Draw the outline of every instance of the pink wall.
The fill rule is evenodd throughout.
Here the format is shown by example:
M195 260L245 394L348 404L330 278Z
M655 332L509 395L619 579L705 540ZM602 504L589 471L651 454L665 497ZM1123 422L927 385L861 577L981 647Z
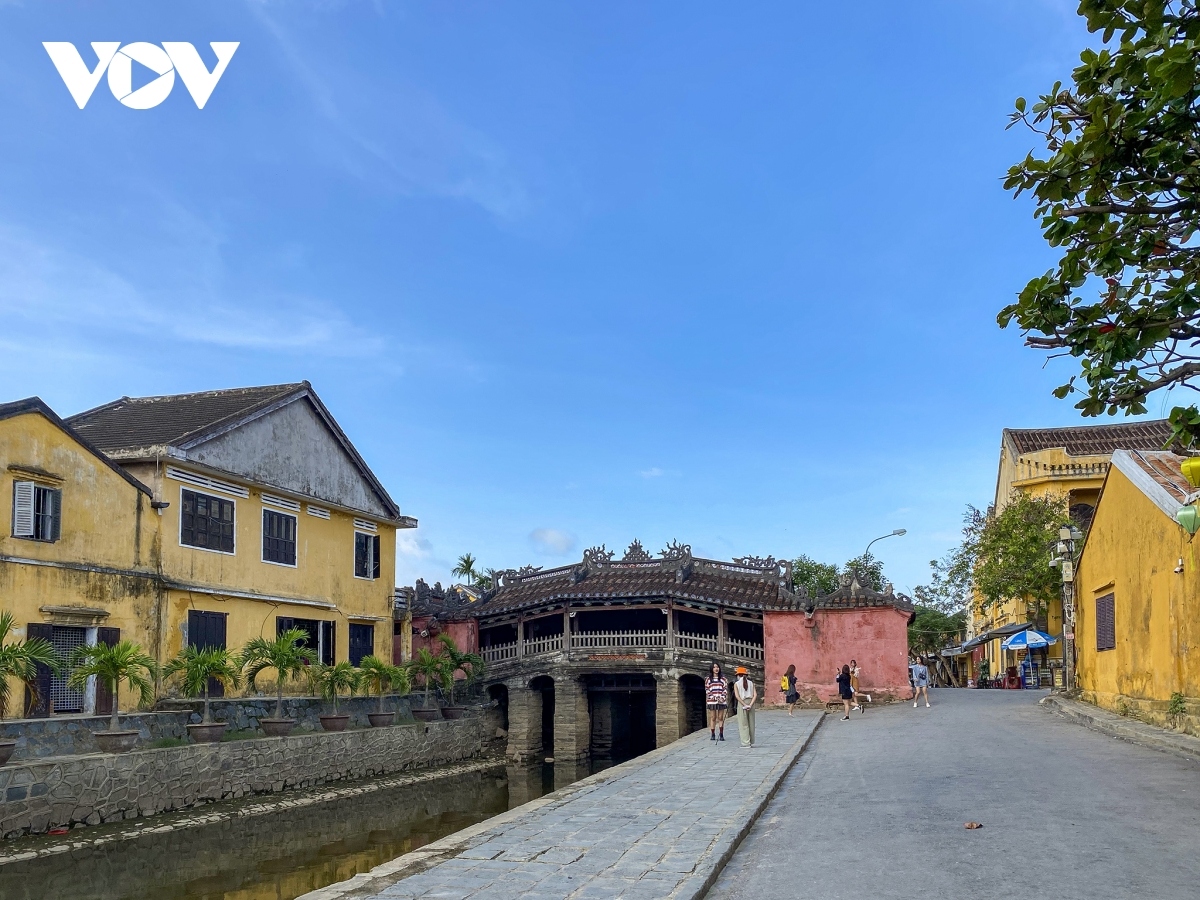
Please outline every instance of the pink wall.
M780 681L789 664L795 664L799 691L803 699L822 702L837 697L836 673L854 657L862 671L860 689L881 697L906 698L911 696L908 675L907 614L890 606L841 610L817 610L811 620L802 612L764 612L764 632L766 679L765 702L770 705L783 704L784 696L779 690Z
M461 652L479 653L478 624L476 620L470 619L463 621L440 622L441 632L449 635L455 642ZM426 648L435 654L440 652L442 645L436 635L422 637L420 633L428 627L429 617L414 617L413 622L412 648L414 654L421 648ZM455 679L460 680L466 677L459 671Z

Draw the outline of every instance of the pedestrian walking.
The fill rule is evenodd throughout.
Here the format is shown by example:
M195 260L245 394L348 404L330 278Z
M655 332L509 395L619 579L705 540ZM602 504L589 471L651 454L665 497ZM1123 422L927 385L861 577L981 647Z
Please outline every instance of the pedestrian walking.
M852 659L850 662L851 685L854 691L856 699L856 703L861 704L857 699L861 692L860 683L860 679L862 670L858 665L856 660ZM870 694L865 694L867 702L873 702Z
M795 665L791 664L788 668L785 674L781 680L781 689L785 694L785 699L788 709L788 715L793 717L793 711L799 699L797 688L797 679L795 673Z
M710 732L710 740L724 741L723 730L728 704L728 687L719 664L714 661L710 669L710 674L705 683L706 704L708 721Z
M928 692L929 686L929 672L922 658L919 657L917 663L911 667L911 672L914 689L914 708L918 707L918 700L923 692L926 708L930 707L929 696Z
M749 748L754 746L754 704L757 699L757 691L755 686L748 676L747 668L738 666L735 673L734 692L738 705L737 716L741 746Z
M854 698L853 690L851 683L850 669L849 665L843 665L841 672L838 673L836 679L839 691L839 696L843 703L845 713L841 720L846 720L850 719L851 704Z

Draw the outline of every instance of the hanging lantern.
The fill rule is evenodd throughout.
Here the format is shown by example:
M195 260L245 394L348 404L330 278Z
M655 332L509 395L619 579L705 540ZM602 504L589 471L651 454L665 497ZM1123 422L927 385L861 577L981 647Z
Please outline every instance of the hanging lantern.
M1193 456L1184 460L1181 465L1181 472L1193 488L1200 488L1200 456Z
M1200 511L1194 506L1181 506L1176 513L1176 518L1180 525L1191 535L1195 535L1200 526Z

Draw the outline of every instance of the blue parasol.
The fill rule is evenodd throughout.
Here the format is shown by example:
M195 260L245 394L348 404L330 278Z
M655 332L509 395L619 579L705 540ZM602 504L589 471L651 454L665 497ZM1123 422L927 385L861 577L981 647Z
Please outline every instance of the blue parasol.
M1007 650L1032 649L1038 649L1047 647L1053 643L1057 643L1058 639L1034 629L1028 629L1011 636L1002 643L1002 648Z

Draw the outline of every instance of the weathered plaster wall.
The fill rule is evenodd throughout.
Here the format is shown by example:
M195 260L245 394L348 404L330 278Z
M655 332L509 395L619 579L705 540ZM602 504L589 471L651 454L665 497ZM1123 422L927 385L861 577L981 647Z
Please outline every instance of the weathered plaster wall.
M864 691L885 698L904 698L911 695L908 676L907 614L890 607L848 610L817 610L811 620L802 612L766 612L764 616L766 679L764 702L769 705L783 704L784 696L779 690L780 681L789 664L795 664L799 690L804 700L824 702L837 696L836 673L854 657L863 671L861 686Z
M1085 699L1115 712L1132 712L1157 725L1182 725L1200 734L1200 599L1200 555L1184 530L1153 503L1115 466L1110 472L1078 566L1075 583L1077 680ZM1096 601L1110 593L1114 595L1115 649L1097 650ZM1170 721L1166 710L1171 696L1175 692L1183 694L1186 711L1177 722ZM1179 559L1183 559L1183 572L1175 572Z
M473 619L462 621L440 622L441 633L448 634L454 641L460 651L474 653L479 652L479 634L478 621ZM425 647L435 654L440 652L442 645L437 635L421 636L421 632L427 630L431 618L426 616L413 617L412 624L411 653ZM465 677L460 671L455 677L461 679Z
M468 719L333 733L320 733L151 750L57 758L0 768L0 834L9 837L82 823L95 824L190 807L200 803L307 787L334 781L363 778L469 758L481 754L487 725L482 716Z

